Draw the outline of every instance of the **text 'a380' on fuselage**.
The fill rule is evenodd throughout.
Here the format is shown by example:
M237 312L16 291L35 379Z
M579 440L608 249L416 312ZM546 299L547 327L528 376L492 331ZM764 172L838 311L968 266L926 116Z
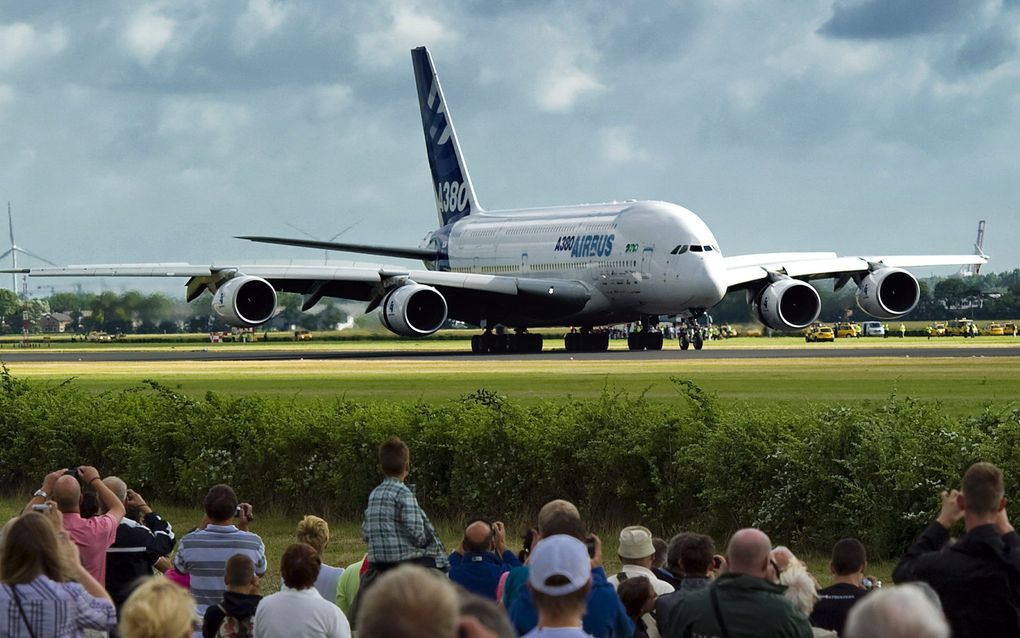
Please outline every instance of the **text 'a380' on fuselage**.
M726 292L725 269L716 239L704 221L689 210L668 202L643 201L563 207L486 212L470 215L429 234L421 246L438 249L440 259L427 265L438 270L517 277L524 279L562 279L586 283L592 290L591 299L583 310L569 316L543 316L542 308L526 307L507 310L500 322L516 326L571 325L596 325L639 320L642 316L678 314L688 309L707 309L720 301ZM474 315L472 308L460 309L453 302L449 316Z

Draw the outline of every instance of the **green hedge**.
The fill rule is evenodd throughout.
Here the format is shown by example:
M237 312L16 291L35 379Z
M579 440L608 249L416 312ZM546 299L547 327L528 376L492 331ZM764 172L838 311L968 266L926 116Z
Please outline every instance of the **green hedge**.
M531 519L540 505L554 496L571 499L602 524L644 523L666 535L681 529L707 531L720 540L739 526L758 525L780 541L824 552L846 534L861 537L875 555L897 555L934 513L939 489L957 485L963 470L976 459L995 461L1005 470L1009 487L1020 482L1020 411L952 417L937 403L895 398L876 404L837 404L800 408L722 404L689 381L674 379L678 400L667 404L607 391L599 399L525 405L483 389L455 401L406 403L314 402L252 396L192 398L150 381L126 391L91 394L69 381L62 384L27 382L2 372L0 383L0 483L31 489L52 469L85 463L123 477L150 499L181 504L199 503L209 485L225 481L256 505L297 513L311 511L357 520L378 477L375 446L388 435L400 435L412 448L412 477L424 506L436 517L492 516Z

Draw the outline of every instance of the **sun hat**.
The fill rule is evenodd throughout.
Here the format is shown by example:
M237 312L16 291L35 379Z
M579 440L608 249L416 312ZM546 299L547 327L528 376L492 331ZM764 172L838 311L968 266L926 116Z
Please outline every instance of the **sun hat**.
M528 583L534 590L550 596L563 596L579 590L591 580L591 565L586 545L575 537L560 534L541 539L533 550L529 559L529 570ZM567 583L551 585L547 581L554 576L561 576L567 579Z
M650 530L642 526L628 526L621 531L619 537L619 545L618 554L621 558L632 559L642 559L654 554L655 550Z

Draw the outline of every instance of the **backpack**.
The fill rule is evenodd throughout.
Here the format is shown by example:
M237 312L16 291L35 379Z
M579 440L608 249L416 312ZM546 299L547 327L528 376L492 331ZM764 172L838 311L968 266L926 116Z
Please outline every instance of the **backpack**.
M251 638L254 634L253 627L254 621L253 617L238 618L228 615L226 611L221 604L217 607L224 613L224 617L216 634L216 638Z

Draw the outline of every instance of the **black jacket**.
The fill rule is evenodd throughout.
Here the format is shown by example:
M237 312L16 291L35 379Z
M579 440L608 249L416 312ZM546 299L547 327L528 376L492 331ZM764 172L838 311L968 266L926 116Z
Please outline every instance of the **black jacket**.
M144 526L128 518L123 518L117 529L115 541L107 551L106 559L107 565L105 586L118 609L127 598L139 578L152 575L152 567L161 556L168 556L173 550L175 539L171 525L155 513L150 512L144 516Z
M223 599L219 605L212 605L208 607L205 613L202 630L203 638L214 638L219 629L222 622L227 615L239 619L248 618L255 615L256 609L262 597L258 595L243 594L226 591ZM226 615L220 608L220 604L228 613Z
M937 522L933 522L914 543L892 573L895 583L916 580L927 582L938 593L955 638L982 637L1020 637L1020 536L1014 531L1002 536L997 534L993 525L977 526L948 547L949 531Z

